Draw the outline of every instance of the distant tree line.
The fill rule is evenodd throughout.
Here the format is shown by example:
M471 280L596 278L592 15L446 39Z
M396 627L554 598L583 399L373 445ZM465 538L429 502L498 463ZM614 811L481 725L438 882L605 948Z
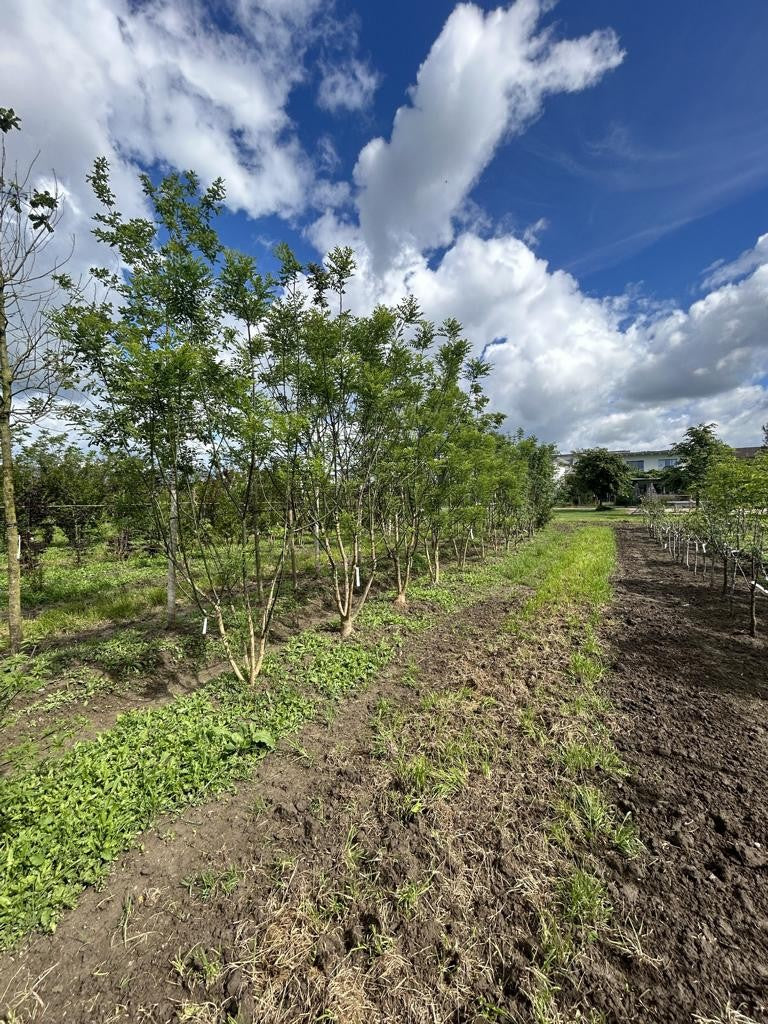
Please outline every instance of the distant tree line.
M732 456L733 450L717 436L715 423L701 423L688 428L679 442L671 447L671 455L677 458L676 464L657 471L652 470L641 475L653 481L656 492L662 493L690 495L698 505L711 468L719 462ZM565 504L596 501L599 507L608 502L626 503L633 497L632 488L633 475L621 454L601 447L578 452L571 467L558 484L558 500Z

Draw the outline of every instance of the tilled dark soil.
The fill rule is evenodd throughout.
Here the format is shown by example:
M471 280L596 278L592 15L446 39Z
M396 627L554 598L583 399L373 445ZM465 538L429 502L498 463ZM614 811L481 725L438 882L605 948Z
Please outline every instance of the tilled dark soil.
M549 748L537 746L520 729L520 713L538 691L566 688L574 635L554 618L521 642L503 626L524 595L501 591L406 643L401 659L366 690L341 705L334 720L305 729L299 743L265 759L252 780L225 798L165 821L115 867L103 891L89 890L53 936L35 936L0 962L0 1010L13 1022L205 1024L390 1024L479 1024L484 1021L551 1024L649 1022L729 1021L728 1005L762 1023L768 986L768 889L765 767L768 748L766 644L746 636L705 582L673 564L637 528L621 527L616 601L602 634L613 667L606 681L618 711L616 741L632 773L613 792L621 810L631 812L648 852L632 861L601 847L590 864L599 870L614 907L612 923L559 979L558 1001L536 1018L532 1001L541 960L540 894L570 867L546 832L559 784ZM398 749L434 755L446 729L477 753L463 784L414 814L403 813ZM639 941L635 951L616 948L630 921ZM192 880L208 871L211 884L207 897ZM429 694L450 701L435 710ZM238 884L225 892L226 871Z
M618 527L620 564L611 627L614 661L609 687L621 717L616 742L633 773L617 795L621 807L632 814L650 856L619 866L624 877L616 886L633 918L649 931L648 949L663 960L661 968L635 963L626 973L627 989L606 991L595 978L611 1020L681 1022L727 1014L727 1006L763 1022L768 1018L768 649L765 639L751 639L746 631L747 611L742 601L730 616L728 603L719 597L719 579L711 590L708 579L676 564L638 528ZM768 633L768 615L763 607L763 629Z

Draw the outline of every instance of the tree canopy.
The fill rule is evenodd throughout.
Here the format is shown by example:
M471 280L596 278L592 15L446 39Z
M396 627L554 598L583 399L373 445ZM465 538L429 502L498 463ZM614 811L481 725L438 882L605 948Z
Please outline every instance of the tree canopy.
M594 448L581 451L577 454L573 467L573 482L576 490L594 495L600 507L605 502L628 493L631 486L630 472L622 456L603 448Z
M680 459L678 465L667 470L663 478L665 485L670 489L691 494L698 506L708 471L717 461L727 455L730 449L716 434L716 423L700 424L688 427L681 440L671 449Z

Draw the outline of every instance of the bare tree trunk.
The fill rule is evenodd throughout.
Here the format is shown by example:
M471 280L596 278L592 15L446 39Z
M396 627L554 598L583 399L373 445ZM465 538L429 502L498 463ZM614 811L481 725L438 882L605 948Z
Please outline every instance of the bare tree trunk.
M259 604L263 603L263 577L261 555L260 532L258 529L254 532L254 554L257 594Z
M395 551L393 555L393 559L395 566L396 588L396 596L393 603L397 607L403 608L407 605L406 594L406 586L404 580L404 576L401 559L399 551Z
M291 570L292 588L295 594L298 588L298 581L295 536L295 527L293 507L291 505L288 510L289 536L289 547Z
M178 541L178 497L175 482L170 488L169 532L168 539L167 586L167 602L166 623L169 628L174 626L176 621L176 591L177 587L176 572L176 564Z
M402 559L399 546L400 540L399 530L396 519L395 528L395 546L392 553L392 558L395 566L396 596L393 603L396 607L403 608L407 606L406 592L409 573L403 570Z
M23 637L21 607L21 579L19 555L19 537L17 521L13 475L11 424L12 388L13 379L7 343L7 319L5 314L4 291L0 286L0 374L2 389L0 400L0 455L2 459L2 481L6 539L8 588L8 615L10 650L14 653L19 650Z

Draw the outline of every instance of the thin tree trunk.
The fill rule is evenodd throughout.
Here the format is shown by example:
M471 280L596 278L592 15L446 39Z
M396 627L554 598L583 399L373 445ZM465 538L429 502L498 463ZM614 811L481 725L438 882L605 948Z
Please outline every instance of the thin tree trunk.
M291 506L288 510L289 534L289 549L291 569L292 588L295 594L298 588L297 561L296 557L295 534L295 527L293 507Z
M260 532L258 529L254 533L254 555L258 603L263 603L263 579L261 555Z
M19 555L19 537L17 521L13 475L11 424L12 388L13 379L9 356L7 338L7 319L5 314L4 293L0 287L0 374L2 389L0 400L0 456L2 460L2 480L6 538L8 588L8 615L10 650L14 653L18 651L23 640L21 605L21 579Z
M175 482L170 486L170 496L167 575L167 600L166 623L169 628L174 627L176 620L176 592L177 588L176 569L176 564L178 541L178 497Z
M402 566L402 562L399 550L396 547L392 556L395 568L396 590L396 595L393 604L397 607L405 607L407 602L406 599L406 588ZM396 534L396 544L398 538Z

